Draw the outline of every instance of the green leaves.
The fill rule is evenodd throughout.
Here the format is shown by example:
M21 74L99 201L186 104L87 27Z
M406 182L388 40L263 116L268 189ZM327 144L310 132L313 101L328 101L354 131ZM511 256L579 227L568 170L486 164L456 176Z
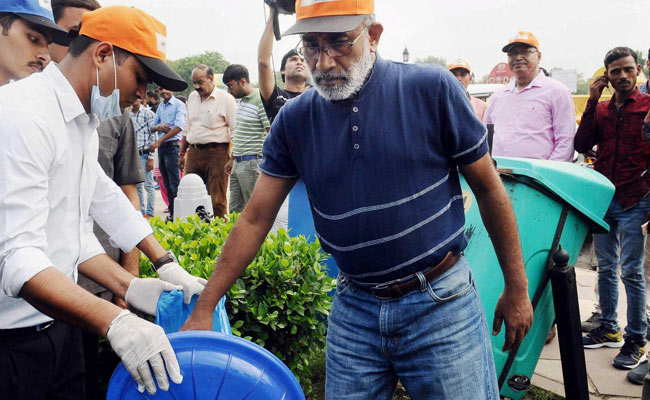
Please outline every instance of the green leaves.
M323 261L329 256L322 252L319 241L308 243L304 236L292 237L281 228L276 234L269 234L254 259L228 292L226 306L233 334L254 342L270 351L283 361L295 374L303 386L303 390L309 394L312 371L308 361L311 356L324 349L327 320L331 304L329 293L334 287L334 280L326 274ZM196 216L173 222L165 222L156 217L151 219L155 237L178 257L180 265L193 275L208 279L212 273L214 265L239 214L230 214L227 219L217 219L205 224ZM156 277L149 260L142 256L140 265L141 277Z

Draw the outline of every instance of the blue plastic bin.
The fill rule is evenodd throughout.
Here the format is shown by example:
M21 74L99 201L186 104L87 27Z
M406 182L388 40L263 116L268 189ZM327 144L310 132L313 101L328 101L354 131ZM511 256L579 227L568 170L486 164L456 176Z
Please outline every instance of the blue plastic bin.
M240 338L211 331L191 331L176 333L168 335L171 344L174 349L181 368L183 382L179 384L170 383L169 391L165 392L158 388L155 395L150 395L146 392L139 393L135 382L121 363L114 372L108 387L107 399L112 400L172 399L179 400L305 400L299 384L289 369L278 359L262 347Z

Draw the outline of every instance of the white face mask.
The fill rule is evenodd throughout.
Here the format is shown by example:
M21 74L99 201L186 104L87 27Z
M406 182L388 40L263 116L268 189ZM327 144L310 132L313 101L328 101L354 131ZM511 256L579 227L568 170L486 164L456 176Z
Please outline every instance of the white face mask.
M107 97L100 96L98 68L96 66L97 84L93 86L91 94L91 112L97 116L102 122L113 117L121 114L119 100L120 102L119 90L117 87L117 73L114 53L113 51L114 80L114 91Z

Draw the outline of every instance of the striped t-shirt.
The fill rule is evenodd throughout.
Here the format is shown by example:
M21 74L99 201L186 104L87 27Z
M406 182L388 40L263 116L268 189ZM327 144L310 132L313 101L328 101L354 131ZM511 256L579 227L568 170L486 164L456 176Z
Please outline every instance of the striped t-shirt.
M342 274L359 283L368 285L383 283L409 276L441 261L449 250L457 254L466 247L463 204L458 167L475 162L487 153L486 129L476 117L463 87L450 73L442 68L419 64L404 64L383 60L378 56L370 76L358 94L349 99L338 101L327 101L314 90L309 90L285 104L277 115L264 145L264 157L258 168L265 174L282 178L303 180L308 194L316 233L324 250L332 254Z
M233 147L232 151L235 156L254 155L262 155L262 148L266 134L266 128L271 127L263 106L259 91L256 90L241 99L238 107L236 121L236 126L233 139Z

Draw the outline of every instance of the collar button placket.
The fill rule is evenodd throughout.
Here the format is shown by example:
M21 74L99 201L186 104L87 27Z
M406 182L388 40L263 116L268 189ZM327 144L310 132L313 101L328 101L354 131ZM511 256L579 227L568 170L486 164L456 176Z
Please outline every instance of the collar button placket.
M355 159L363 157L363 149L361 145L362 133L358 100L359 99L355 99L352 103L350 108L351 112L350 117L351 128L350 129L352 137L353 153L353 158Z

